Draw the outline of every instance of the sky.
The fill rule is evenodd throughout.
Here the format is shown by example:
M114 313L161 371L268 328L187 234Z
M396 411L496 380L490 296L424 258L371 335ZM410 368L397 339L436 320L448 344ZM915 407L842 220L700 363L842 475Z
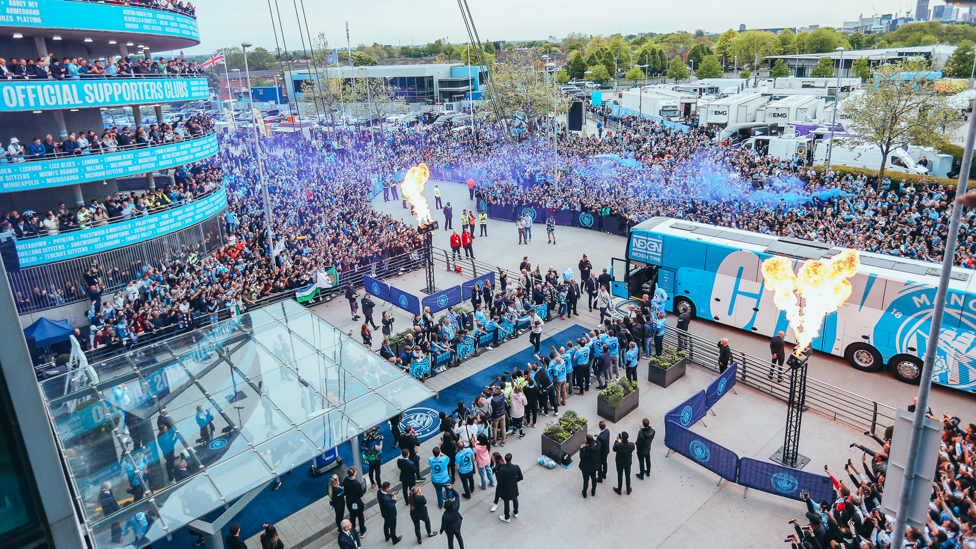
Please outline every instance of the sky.
M481 40L539 40L554 36L561 38L572 32L598 34L689 31L721 32L745 24L747 28L774 28L816 25L837 27L862 15L914 11L915 0L824 0L797 2L742 0L697 0L689 11L681 11L684 2L651 3L644 0L617 0L609 5L580 0L545 1L506 0L468 1ZM323 31L332 46L346 46L344 22L349 21L352 48L359 44L410 45L422 44L446 37L454 44L469 42L456 0L425 0L421 2L374 0L355 2L327 2L323 0L303 0L308 23L313 37ZM184 50L185 54L208 54L220 48L247 42L275 51L275 37L270 24L268 0L203 0L195 2L202 40L199 46ZM277 0L284 26L284 41L288 50L301 50L294 4L285 0ZM292 0L301 11L302 0ZM942 3L935 0L929 6Z

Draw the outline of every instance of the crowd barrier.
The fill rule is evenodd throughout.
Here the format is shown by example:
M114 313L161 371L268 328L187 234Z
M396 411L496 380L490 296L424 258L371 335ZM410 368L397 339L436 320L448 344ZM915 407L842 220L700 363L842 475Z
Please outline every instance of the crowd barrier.
M544 225L548 218L552 217L556 225L581 228L600 231L623 236L628 235L631 227L637 224L617 215L603 215L599 213L570 210L555 210L540 204L529 204L516 206L505 204L490 204L479 198L477 204L478 211L487 213L489 218L499 220L513 222L519 217L529 216L536 223Z
M822 475L800 471L773 463L738 456L733 451L689 430L693 425L704 418L707 413L737 382L738 363L734 363L709 385L706 390L700 391L665 414L665 444L668 449L686 457L706 469L715 473L722 479L753 489L788 498L802 501L801 493L807 492L815 502L833 500L833 487L829 477Z

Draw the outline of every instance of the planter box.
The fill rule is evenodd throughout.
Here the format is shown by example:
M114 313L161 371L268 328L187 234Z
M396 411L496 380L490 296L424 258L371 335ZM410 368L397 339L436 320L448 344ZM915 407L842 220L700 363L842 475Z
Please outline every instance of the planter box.
M607 399L597 396L597 412L599 416L614 423L618 422L634 410L638 408L639 404L639 391L635 391L623 397L620 405L616 407L612 407Z
M665 370L649 364L648 367L648 381L662 387L666 388L685 375L686 371L686 366L689 362L686 357L675 364L670 368Z
M584 442L588 427L589 426L585 425L562 443L557 443L551 439L543 435L541 437L542 441L541 445L542 455L550 456L549 451L553 448L558 448L561 452L572 456L579 451Z

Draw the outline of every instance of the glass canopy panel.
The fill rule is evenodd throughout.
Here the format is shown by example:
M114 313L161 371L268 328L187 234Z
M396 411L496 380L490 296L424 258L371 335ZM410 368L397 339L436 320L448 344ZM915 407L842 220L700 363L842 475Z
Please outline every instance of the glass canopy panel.
M257 377L269 372L276 371L283 365L280 360L272 355L270 351L253 339L248 340L228 347L227 352L227 360L244 375L251 378Z
M222 415L236 425L246 440L255 445L275 436L292 427L291 422L276 409L274 402L267 398L263 398L250 383L239 383L235 387L227 389L213 395L213 400L222 411Z
M350 341L343 344L339 353L339 367L351 373L366 384L370 389L375 389L390 382L399 377L405 377L405 373L382 359L377 355Z
M293 335L282 323L275 323L255 329L251 337L258 341L267 349L283 364L291 364L294 360L306 357L317 353L316 349L302 339Z
M333 409L309 420L300 426L301 431L307 435L310 440L324 450L331 449L363 432L341 412Z
M402 377L376 390L376 394L381 396L399 410L403 411L433 396L431 391L411 378L407 377Z
M169 487L161 492L154 494L154 500L160 514L167 526L171 530L181 527L198 518L224 503L211 482L205 475L197 475L178 485Z
M300 431L292 430L258 446L257 451L276 473L281 474L292 469L301 464L309 461L318 454L318 446L311 443Z
M299 323L289 321L286 326L301 338L327 356L332 356L332 351L345 336L336 328L315 315L310 315L312 316L303 322Z
M350 402L341 408L342 412L354 422L361 431L371 428L377 425L400 412L394 406L376 394L371 393Z
M131 373L133 370L132 365L126 356L124 355L110 358L93 366L92 370L96 373L98 384L109 382L115 378Z
M316 391L312 384L314 380L310 381L300 380L297 375L282 366L279 370L251 380L258 386L265 398L275 403L291 423L300 424L310 418L313 414L330 407L325 398Z
M159 539L167 535L162 522L156 513L155 509L147 499L139 503L123 508L117 515L103 520L93 525L92 529L96 546L102 548L133 547L141 547L154 540Z
M228 502L232 501L260 484L270 481L275 477L258 454L252 451L248 451L208 468L209 476L220 492Z

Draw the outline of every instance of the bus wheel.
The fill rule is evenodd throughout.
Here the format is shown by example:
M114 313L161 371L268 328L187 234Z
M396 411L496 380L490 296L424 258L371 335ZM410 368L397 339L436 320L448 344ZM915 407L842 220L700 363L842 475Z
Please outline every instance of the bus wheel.
M696 319L696 309L694 304L689 299L682 297L678 297L674 299L674 314L681 314L681 310L682 306L686 306L690 315L692 319Z
M902 382L915 385L919 385L923 366L923 362L918 358L912 355L904 354L893 356L889 363L889 368L896 379Z
M868 344L859 342L849 345L845 352L845 358L851 366L860 371L867 372L876 372L883 369L884 363L881 355L874 347Z

